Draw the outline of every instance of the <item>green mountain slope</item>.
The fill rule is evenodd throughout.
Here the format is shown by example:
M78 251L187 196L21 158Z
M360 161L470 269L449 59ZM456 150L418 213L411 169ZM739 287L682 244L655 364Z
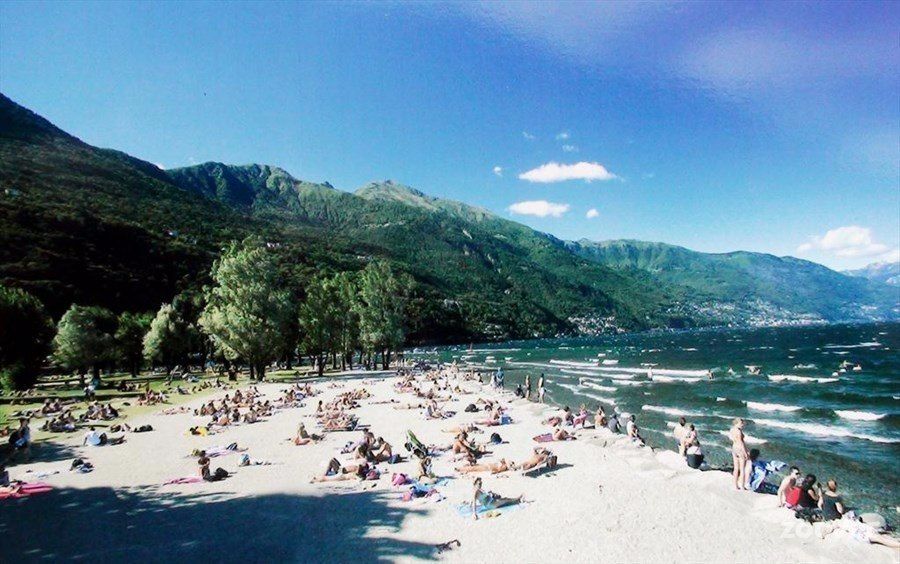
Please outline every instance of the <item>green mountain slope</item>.
M119 152L94 148L53 126L46 120L0 95L0 282L20 286L38 295L53 312L59 312L75 300L123 309L153 309L208 267L221 241L241 236L249 227L226 206L174 187L160 169Z
M667 244L625 240L594 242L583 240L569 244L569 248L578 255L625 272L644 271L666 284L670 291L698 315L705 309L710 316L727 319L732 310L737 316L752 317L760 321L767 317L790 316L829 320L860 320L896 316L900 311L900 291L862 279L848 277L818 264L794 258L742 251L718 254L702 253Z
M352 194L336 190L328 184L312 184L289 178L283 170L255 165L240 167L208 164L168 171L174 182L185 189L215 196L226 204L231 194L256 194L251 203L238 204L258 218L318 234L351 253L384 256L392 260L441 297L441 316L461 318L479 334L491 336L532 336L571 330L575 323L602 324L601 318L614 315L617 324L633 329L667 322L659 313L667 298L646 282L644 276L624 275L571 254L559 240L470 205L430 197L416 190L390 181L370 184ZM248 179L238 187L234 179Z

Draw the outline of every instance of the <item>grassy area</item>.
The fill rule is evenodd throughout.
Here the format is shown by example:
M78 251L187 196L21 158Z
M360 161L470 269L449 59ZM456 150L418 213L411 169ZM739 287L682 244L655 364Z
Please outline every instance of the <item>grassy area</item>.
M210 388L186 395L175 393L168 393L169 403L146 406L137 405L137 398L141 392L122 392L115 389L102 389L96 390L96 399L104 403L111 402L120 412L122 416L117 422L172 406L178 405L209 394L216 391L216 388ZM87 404L83 399L83 393L80 389L48 390L37 398L12 398L0 396L0 416L0 427L13 426L16 421L14 413L31 409L40 409L44 397L57 398L64 401L75 399L79 401L66 405L77 412L86 409ZM172 390L179 384L188 389L196 384L174 380L171 385L166 383L166 376L145 374L144 377L154 376L154 380L136 379L143 391L148 381L151 390L158 391ZM36 428L42 424L42 419L36 424L32 422L32 430L35 443L58 435L59 434L39 431ZM240 378L236 385L245 385L250 381ZM103 378L106 383L123 379L122 378ZM214 380L215 376L201 377L201 380ZM18 403L10 403L9 399L13 399ZM97 425L105 426L106 422Z

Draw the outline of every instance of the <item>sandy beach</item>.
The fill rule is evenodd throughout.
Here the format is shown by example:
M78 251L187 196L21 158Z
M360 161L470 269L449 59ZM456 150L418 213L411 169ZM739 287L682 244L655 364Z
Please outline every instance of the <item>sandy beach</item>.
M483 442L496 430L504 439L484 461L525 460L536 445L532 437L550 430L540 422L554 407L531 403L474 381L458 382L467 394L457 394L442 407L457 414L448 420L427 420L420 409L395 409L395 405L423 401L395 390L396 376L353 376L334 380L311 381L319 395L305 399L303 407L281 409L261 422L231 426L215 436L191 436L186 430L209 420L189 413L144 415L127 420L132 425L151 424L153 432L130 433L122 446L82 447L83 432L61 437L41 448L44 461L10 467L12 479L46 482L55 488L48 493L0 501L0 554L9 562L70 558L97 561L359 561L535 562L548 560L638 562L660 561L751 562L898 562L898 551L856 541L840 530L820 540L810 526L778 506L774 496L733 491L730 474L690 470L675 452L637 447L623 436L590 429L578 431L576 441L548 443L560 461L557 468L534 475L481 473L485 489L513 498L523 494L526 502L479 520L461 516L456 506L472 499L472 476L459 476L451 452L434 457L434 473L451 478L433 496L404 501L401 494L409 488L391 486L391 473L414 473L415 464L402 446L410 429L426 444L450 445L454 435L442 430L485 418L486 412L464 413L464 407L480 397L502 400L514 423L491 428L473 438ZM408 460L395 464L380 463L381 479L312 484L310 478L321 474L331 457L351 462L339 449L362 436L361 431L327 433L323 441L298 447L290 441L302 421L311 433L319 433L314 415L317 402L363 386L373 395L352 411L363 425L392 444ZM239 468L240 453L212 458L212 468L223 467L232 475L223 481L164 485L170 479L198 474L192 451L235 442L254 460L272 464ZM289 384L258 384L258 389L270 400L278 399ZM67 470L76 456L92 462L96 470L83 474ZM191 407L232 392L219 391L186 404ZM439 551L438 544L459 540L450 550Z

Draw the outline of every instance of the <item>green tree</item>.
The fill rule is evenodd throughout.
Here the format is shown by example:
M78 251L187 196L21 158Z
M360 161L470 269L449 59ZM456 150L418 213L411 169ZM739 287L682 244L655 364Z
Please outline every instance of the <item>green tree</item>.
M324 372L325 355L335 350L338 340L337 313L338 287L334 279L323 276L318 276L310 281L306 289L306 298L299 308L299 322L303 334L302 347L305 353L316 358L319 375Z
M53 323L45 311L42 303L36 297L20 289L0 286L0 385L5 389L26 389L31 387L35 382L42 363L50 351L50 343L53 336Z
M153 365L161 365L165 367L167 373L171 373L175 365L185 362L191 350L192 342L191 326L172 304L163 304L151 322L142 342L143 356Z
M396 276L388 264L382 261L373 261L360 273L358 299L356 303L356 310L359 317L360 333L360 340L367 353L381 355L383 369L389 369L392 352L401 347L405 339L405 307L411 284L407 277Z
M200 317L200 324L226 356L233 360L242 359L248 363L257 378L263 379L266 365L272 362L284 348L283 340L288 332L292 317L296 316L296 308L289 292L282 287L275 258L270 251L254 240L246 240L242 244L232 243L215 263L211 273L214 284L207 293L207 304Z
M352 368L353 355L360 345L360 323L356 304L357 300L358 288L355 275L349 272L345 272L336 274L335 281L337 288L336 314L337 326L336 351L342 358L342 368Z
M153 317L149 314L140 314L125 312L118 316L118 326L114 336L116 346L117 360L130 371L133 378L137 375L143 361L143 340L150 327Z
M114 347L114 334L116 330L116 317L112 312L104 308L89 306L81 306L73 304L60 319L53 342L55 359L61 364L71 370L78 372L82 379L87 370L91 367L95 379L99 378L101 365L112 359Z

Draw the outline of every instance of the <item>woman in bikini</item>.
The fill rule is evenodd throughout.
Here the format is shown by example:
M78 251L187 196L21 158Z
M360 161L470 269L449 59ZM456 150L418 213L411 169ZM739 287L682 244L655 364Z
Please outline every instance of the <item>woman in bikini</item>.
M479 477L474 480L474 485L473 498L471 504L471 508L474 520L478 519L477 511L479 505L484 508L490 510L517 504L523 501L524 496L520 496L516 498L506 498L492 492L482 490L482 479Z
M491 472L491 474L497 474L517 469L516 465L505 460L506 459L501 459L499 462L483 464L475 464L458 468L456 470L463 474L478 472Z
M734 418L732 427L729 432L729 436L732 441L732 455L734 467L733 472L734 485L737 490L746 490L746 464L749 457L749 453L745 443L745 437L743 431L744 421L740 418Z

